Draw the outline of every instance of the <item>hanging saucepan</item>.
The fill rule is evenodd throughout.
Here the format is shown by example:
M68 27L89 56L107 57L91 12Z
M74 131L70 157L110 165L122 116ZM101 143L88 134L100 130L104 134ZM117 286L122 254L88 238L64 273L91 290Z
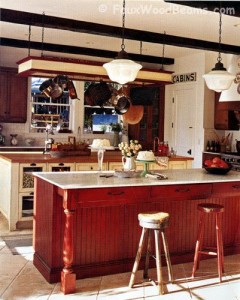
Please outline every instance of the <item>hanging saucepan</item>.
M74 85L72 81L70 79L67 84L68 92L69 90L69 95L71 99L76 99L80 100L77 96L76 90Z
M100 83L91 83L85 92L85 97L87 97L87 100L94 105L102 107L106 101L108 101L111 97L111 92L109 87L107 83L101 81Z
M50 95L50 93L52 89L52 85L51 87L53 80L51 79L49 79L43 82L42 83L39 88L39 90L43 93L48 97L52 97Z
M117 114L125 114L128 110L130 106L130 102L129 99L123 94L121 94L116 97L116 99L117 103L115 107L115 110Z

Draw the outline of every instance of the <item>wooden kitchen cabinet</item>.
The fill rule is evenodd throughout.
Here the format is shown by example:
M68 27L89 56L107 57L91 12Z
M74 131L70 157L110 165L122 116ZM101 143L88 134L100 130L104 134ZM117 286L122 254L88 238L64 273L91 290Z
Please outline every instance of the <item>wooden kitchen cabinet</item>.
M27 93L28 83L27 78L23 78L18 76L17 72L7 68L1 68L0 73L0 122L5 123L25 123L27 119Z
M239 130L239 126L240 120L239 121L237 120L235 112L236 112L240 111L240 101L233 101L219 102L220 93L215 93L215 105L214 124L214 128L218 130Z
M153 150L153 141L156 136L159 140L163 140L164 132L164 99L165 87L148 87L148 88L144 87L145 90L149 88L149 93L145 93L147 98L147 96L149 94L149 98L144 100L143 103L148 104L150 103L152 105L144 105L144 113L143 117L139 123L134 125L128 125L128 131L129 139L135 139L139 141L145 150ZM131 96L131 91L130 94Z

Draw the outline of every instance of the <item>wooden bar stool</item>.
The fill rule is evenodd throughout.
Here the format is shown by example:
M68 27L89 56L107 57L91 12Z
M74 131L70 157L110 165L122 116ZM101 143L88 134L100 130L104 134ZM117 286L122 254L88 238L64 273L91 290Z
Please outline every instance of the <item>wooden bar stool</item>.
M136 272L137 272L143 249L146 236L148 235L147 248L143 278L147 279L148 277L149 259L150 255L156 259L157 278L157 282L159 290L159 295L164 293L163 287L163 283L161 261L161 250L159 236L159 232L161 232L162 240L163 242L164 252L167 264L169 280L171 282L173 282L172 270L169 252L167 240L165 234L165 228L167 227L169 219L169 214L162 212L148 212L146 213L142 213L138 214L139 223L142 228L142 232L137 253L134 264L129 284L129 287L132 288L134 284L135 280ZM151 253L151 239L152 231L154 232L155 240L155 252L156 258Z
M221 205L210 203L203 203L198 205L198 209L200 212L200 219L197 237L196 245L195 249L194 262L193 266L192 277L194 277L196 271L199 267L200 258L201 254L210 255L216 255L217 257L218 269L219 279L222 283L222 274L224 271L224 259L223 248L222 235L221 216L224 211L224 207ZM203 249L203 245L204 229L205 218L207 214L211 214L215 216L217 246L215 248L211 248L207 247Z

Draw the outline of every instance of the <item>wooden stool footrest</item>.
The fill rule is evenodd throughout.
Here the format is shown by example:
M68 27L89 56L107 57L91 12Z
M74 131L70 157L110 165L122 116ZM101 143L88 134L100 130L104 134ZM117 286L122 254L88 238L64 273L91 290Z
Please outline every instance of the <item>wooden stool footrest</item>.
M217 252L203 251L198 251L198 253L208 255L215 255L216 257L217 253Z

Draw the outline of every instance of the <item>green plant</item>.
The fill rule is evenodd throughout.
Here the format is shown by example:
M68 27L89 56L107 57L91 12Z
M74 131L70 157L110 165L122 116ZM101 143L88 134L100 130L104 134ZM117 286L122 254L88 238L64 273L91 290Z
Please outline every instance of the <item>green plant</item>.
M122 124L122 120L121 123L110 123L111 130L115 132L121 132L123 128Z

